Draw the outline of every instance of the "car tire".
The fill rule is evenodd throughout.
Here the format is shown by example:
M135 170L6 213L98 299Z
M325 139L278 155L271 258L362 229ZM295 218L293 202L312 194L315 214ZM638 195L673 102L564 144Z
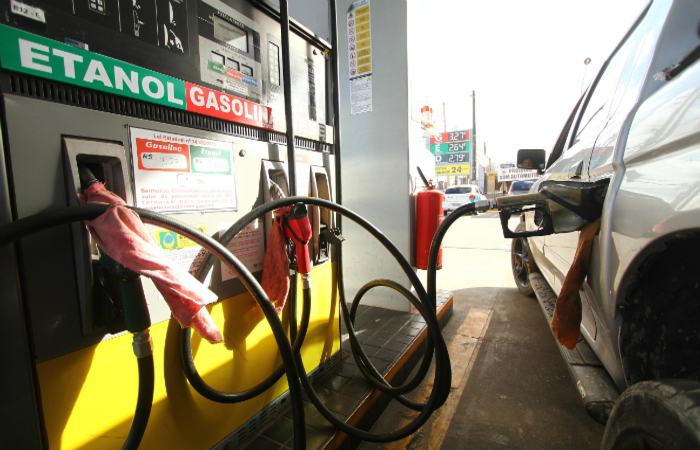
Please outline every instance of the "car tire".
M534 296L534 290L530 282L529 277L530 273L538 273L539 271L534 260L528 243L527 238L513 238L511 244L511 265L515 282L517 287L521 293L527 296ZM525 223L520 223L515 230L517 232L526 230Z
M607 424L603 439L602 450L653 450L700 449L700 383L690 380L655 380L637 383L625 391L616 402Z

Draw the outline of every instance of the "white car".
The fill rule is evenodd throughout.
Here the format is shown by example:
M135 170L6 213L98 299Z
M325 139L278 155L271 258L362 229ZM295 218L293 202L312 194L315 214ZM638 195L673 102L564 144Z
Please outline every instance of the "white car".
M445 215L468 203L472 203L478 200L486 200L486 197L478 186L474 185L456 185L448 187L445 191L445 199L443 203L443 207Z

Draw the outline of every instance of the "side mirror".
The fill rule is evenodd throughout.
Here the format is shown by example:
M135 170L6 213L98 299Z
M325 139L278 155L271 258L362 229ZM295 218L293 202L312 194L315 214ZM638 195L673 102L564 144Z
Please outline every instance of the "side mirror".
M544 172L546 161L545 149L519 149L517 156L517 168L526 169L537 170L539 174L545 173Z

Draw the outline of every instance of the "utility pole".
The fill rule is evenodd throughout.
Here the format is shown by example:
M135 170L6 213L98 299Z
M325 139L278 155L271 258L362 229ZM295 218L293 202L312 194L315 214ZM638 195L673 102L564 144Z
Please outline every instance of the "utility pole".
M473 145L470 154L471 154L470 159L470 179L474 181L474 183L476 179L475 174L475 157L477 141L476 140L476 120L475 97L475 92L473 89L472 94L473 119L472 136L472 141Z
M446 120L446 111L445 102L443 102L443 118L444 130L442 131L446 132L447 131Z

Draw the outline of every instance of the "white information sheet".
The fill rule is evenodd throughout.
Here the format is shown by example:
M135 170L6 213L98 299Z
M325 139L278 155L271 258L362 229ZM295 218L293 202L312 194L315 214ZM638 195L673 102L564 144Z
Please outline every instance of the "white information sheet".
M354 115L368 112L372 112L372 76L367 76L350 80L351 114Z
M134 176L136 207L161 212L179 212L233 210L237 208L235 173L233 161L233 143L211 140L130 127L132 164Z
M240 232L227 244L226 248L241 261L242 264L252 273L262 270L264 265L264 258L265 254L263 224L262 218L247 225L241 232ZM222 281L226 281L237 277L222 261L221 266ZM227 223L219 223L218 227L221 235L234 223L232 222Z

